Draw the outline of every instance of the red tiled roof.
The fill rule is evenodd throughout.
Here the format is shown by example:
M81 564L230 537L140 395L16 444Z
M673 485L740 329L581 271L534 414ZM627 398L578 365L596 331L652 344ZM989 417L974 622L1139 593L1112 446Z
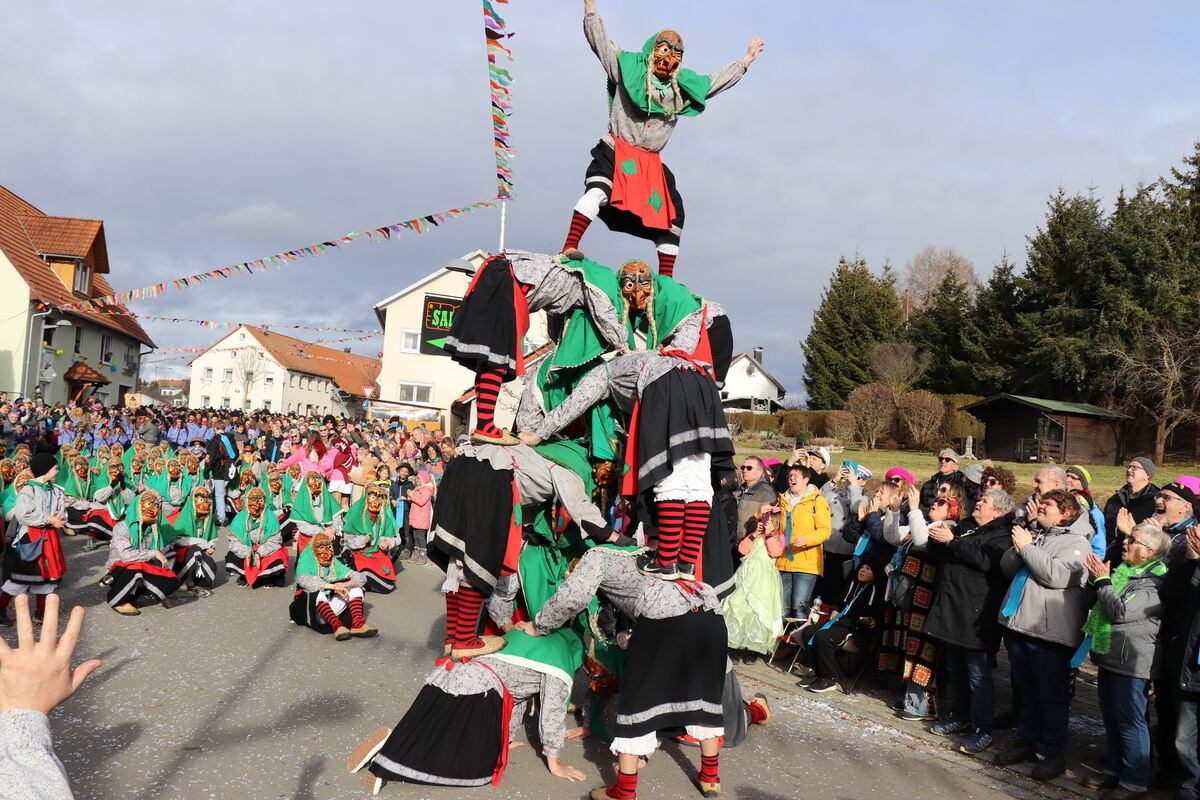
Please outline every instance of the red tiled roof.
M82 381L87 383L102 384L108 384L112 381L107 378L90 366L82 362L76 362L69 368L64 375L65 381Z
M343 391L351 395L365 398L364 387L374 388L372 396L377 398L379 393L377 380L381 369L380 360L341 351L252 326L244 326L286 370L328 377Z
M164 379L157 382L160 390L164 388L170 388L174 387L181 388L187 388L189 381L184 379Z
M49 217L21 198L0 185L0 250L13 265L28 287L31 300L54 306L77 302L80 298L63 282L39 253L76 257L80 249L93 254L93 269L107 268L103 223L99 221ZM135 318L79 310L68 313L89 322L115 330L151 347L155 345ZM91 284L91 297L110 295L114 291L103 275L93 273ZM89 231L95 231L86 247L81 243ZM66 248L72 252L53 252L54 247ZM126 310L124 306L114 305L114 309Z

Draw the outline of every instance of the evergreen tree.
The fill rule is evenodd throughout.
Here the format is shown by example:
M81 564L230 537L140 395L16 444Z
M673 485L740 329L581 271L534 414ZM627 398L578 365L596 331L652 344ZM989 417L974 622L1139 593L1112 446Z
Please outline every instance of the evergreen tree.
M1016 327L1024 298L1019 289L1014 267L1005 252L987 283L977 291L972 319L979 332L979 339L968 340L967 353L971 361L978 394L985 396L1010 391L1023 347L1016 337Z
M948 272L935 289L922 298L921 309L910 318L905 335L907 340L932 357L929 368L919 383L919 387L941 394L961 393L972 394L979 393L981 383L976 376L979 358L983 355L982 344L984 336L975 317L970 289L958 274Z
M841 257L822 298L821 303L814 315L811 329L802 346L806 361L805 385L810 409L841 409L853 389L871 381L870 350L877 342L894 340L897 335L900 313L894 285L894 277L886 264L881 276L874 275L862 257L849 258Z

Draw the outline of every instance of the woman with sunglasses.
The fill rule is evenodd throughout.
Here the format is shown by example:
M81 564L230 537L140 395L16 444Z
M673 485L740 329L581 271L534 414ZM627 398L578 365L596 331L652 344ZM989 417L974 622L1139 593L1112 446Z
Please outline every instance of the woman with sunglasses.
M1085 563L1098 599L1082 629L1091 637L1091 659L1099 669L1098 683L1099 699L1107 737L1103 772L1083 779L1084 787L1104 791L1101 798L1120 800L1147 796L1151 761L1150 738L1147 715L1150 680L1157 677L1159 630L1163 614L1162 590L1168 568L1164 561L1171 547L1171 538L1153 523L1141 523L1123 538L1123 562L1114 569L1095 554L1089 554Z

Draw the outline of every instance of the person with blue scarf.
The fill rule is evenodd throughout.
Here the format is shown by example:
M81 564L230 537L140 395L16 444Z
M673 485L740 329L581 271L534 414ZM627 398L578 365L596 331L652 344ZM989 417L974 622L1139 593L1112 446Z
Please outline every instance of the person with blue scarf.
M1074 495L1056 488L1039 496L1034 519L1025 518L1012 528L1012 547L1001 557L1001 572L1012 580L998 617L1006 629L1005 640L1009 655L1017 718L1017 744L997 755L995 762L1001 766L1036 761L1039 748L1046 757L1033 768L1032 778L1046 782L1064 773L1068 731L1071 658L1083 639L1082 626L1088 610L1087 573L1083 562L1091 551L1092 525Z

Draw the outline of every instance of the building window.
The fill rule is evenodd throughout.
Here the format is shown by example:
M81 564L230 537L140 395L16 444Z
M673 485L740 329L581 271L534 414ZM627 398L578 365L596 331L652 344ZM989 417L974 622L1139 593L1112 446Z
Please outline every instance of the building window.
M90 287L92 271L92 267L81 261L77 263L74 275L74 284L73 288L75 292L86 296L90 294Z
M101 338L100 359L102 363L106 363L111 362L112 356L112 337L104 334Z
M204 368L203 380L212 380L213 376L213 368Z
M270 411L271 409L271 401L269 400L264 400L263 402L263 406L264 410Z
M44 346L49 347L53 346L54 333L57 328L55 325L50 325L43 328L43 342Z
M211 397L207 395L201 397L201 407L208 408L211 404Z
M82 354L83 327L78 325L75 327L74 340L74 346L73 353L77 355Z
M228 368L223 370L223 382L228 383L233 381L233 369Z
M232 408L231 407L230 399L227 397L223 397L221 401L221 408L226 409Z
M135 368L137 365L137 355L136 350L131 344L126 344L124 350L124 365L129 368Z
M419 331L413 330L404 330L402 333L402 340L401 351L408 353L415 353L419 352L420 340L420 335Z
M420 384L402 383L398 383L398 400L402 402L412 402L426 404L431 404L432 386Z
M245 334L246 333L243 332L239 333L239 341L244 341L245 339Z
M92 396L93 399L105 406L109 405L110 401L110 392L106 391L96 391Z
M274 376L265 376L264 383L265 387L273 387L274 383Z

